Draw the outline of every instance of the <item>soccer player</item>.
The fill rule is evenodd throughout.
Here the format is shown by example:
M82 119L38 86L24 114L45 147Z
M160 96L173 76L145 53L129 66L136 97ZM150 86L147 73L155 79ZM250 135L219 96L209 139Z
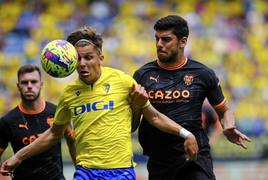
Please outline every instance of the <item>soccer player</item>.
M215 178L213 171L212 162L208 137L201 125L201 110L204 99L207 98L216 111L220 118L224 130L223 131L228 140L245 148L244 140L249 141L251 140L236 129L234 117L222 92L218 79L213 71L206 66L196 61L185 56L184 51L187 41L189 32L187 22L182 17L175 15L169 15L158 20L154 25L157 55L157 60L148 63L143 66L134 73L134 79L146 89L151 103L155 108L194 134L197 139L199 151L196 159L191 161L185 157L185 153L183 145L184 139L176 137L170 134L160 131L145 121L146 117L143 118L139 129L139 141L143 149L144 154L149 156L147 166L150 180L214 180Z
M67 40L74 45L78 53L78 65L77 69L79 76L76 82L67 86L62 95L59 102L52 127L30 145L17 152L14 156L4 162L2 166L4 170L11 171L24 160L44 149L48 148L59 140L67 126L73 121L75 132L76 162L77 164L74 179L78 180L83 179L121 179L132 180L136 179L134 168L133 156L131 140L132 116L136 116L136 112L142 109L144 116L148 119L149 123L166 132L172 133L177 138L183 137L185 140L184 146L189 159L195 159L198 149L195 137L189 132L176 123L154 109L149 103L147 94L143 87L139 86L132 77L118 70L111 68L101 66L104 59L102 52L102 37L89 27L85 27L77 30L69 35Z
M13 151L16 153L21 149L34 141L45 131L51 126L55 114L56 106L53 104L44 100L40 95L40 93L43 83L41 79L41 73L39 68L34 65L23 65L17 72L18 81L17 85L21 98L21 103L0 119L0 158L10 141ZM16 169L13 174L13 180L37 179L42 180L60 180L64 179L61 152L61 145L60 142L51 147L41 154L32 157L21 163ZM74 141L71 129L67 129L65 135L70 152L73 159L75 159L75 154ZM8 171L2 174L8 174Z

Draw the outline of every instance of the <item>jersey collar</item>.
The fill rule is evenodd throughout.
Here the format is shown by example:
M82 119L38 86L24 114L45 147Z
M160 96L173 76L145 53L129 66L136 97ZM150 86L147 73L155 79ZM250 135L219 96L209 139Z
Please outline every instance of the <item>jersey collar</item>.
M171 66L166 66L166 65L162 63L157 59L157 64L162 68L168 70L175 70L180 69L184 66L185 66L188 61L188 58L187 58L179 64L175 66L169 67Z
M18 107L20 111L26 114L30 114L30 115L42 113L40 112L44 111L46 103L45 104L45 100L42 99L42 103L38 109L36 110L28 110L23 107L22 103L19 104Z

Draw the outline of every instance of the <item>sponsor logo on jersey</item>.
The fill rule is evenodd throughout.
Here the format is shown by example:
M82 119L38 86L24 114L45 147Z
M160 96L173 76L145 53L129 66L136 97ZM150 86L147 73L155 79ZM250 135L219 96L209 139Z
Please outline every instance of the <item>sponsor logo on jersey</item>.
M22 139L22 143L26 145L27 145L35 141L39 136L40 135L35 134L37 135L32 135L23 137Z
M106 102L102 101L98 101L91 103L89 103L82 105L74 107L74 112L75 116L82 114L86 112L98 111L105 110L113 110L114 108L114 101L110 100L112 101Z
M152 90L148 91L148 95L149 99L154 100L176 100L181 99L185 100L189 99L190 95L190 91L186 89L182 90L175 89L177 90L168 90L164 91L160 90L154 91Z
M157 77L150 76L149 79L156 82L157 83L159 78L159 74Z
M21 128L26 128L24 129L29 130L28 126L28 122L23 123L25 124L19 124L20 129Z
M183 79L185 84L188 86L192 84L193 80L193 76L188 74L189 75L185 75Z

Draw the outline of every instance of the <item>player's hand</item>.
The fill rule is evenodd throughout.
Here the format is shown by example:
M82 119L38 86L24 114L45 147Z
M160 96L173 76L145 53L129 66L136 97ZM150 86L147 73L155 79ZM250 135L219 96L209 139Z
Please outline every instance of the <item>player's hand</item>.
M13 178L13 172L6 171L2 170L4 171L0 170L0 174L3 176L11 176L9 177ZM1 176L0 175L0 177L1 177Z
M1 169L3 169L3 171L12 172L13 172L15 168L19 166L21 163L23 161L18 158L16 157L18 156L14 155L11 157L3 163Z
M139 85L133 85L131 95L130 93L132 100L132 110L135 111L136 111L140 109L145 105L148 100L148 95L146 91L143 86Z
M224 135L226 136L229 141L240 146L245 149L247 149L247 147L244 143L244 141L246 141L250 142L251 140L251 139L239 131L234 127L230 128L228 128L223 130Z
M184 145L184 149L186 153L186 160L189 161L189 160L192 161L197 159L198 149L199 149L198 146L195 136L192 133L188 135L185 140Z

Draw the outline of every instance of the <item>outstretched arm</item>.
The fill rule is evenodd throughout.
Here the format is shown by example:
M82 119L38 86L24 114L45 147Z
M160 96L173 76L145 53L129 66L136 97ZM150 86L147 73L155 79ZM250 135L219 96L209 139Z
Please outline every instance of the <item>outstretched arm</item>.
M20 150L10 158L7 160L2 164L2 168L7 171L13 171L22 161L40 153L45 151L58 142L62 137L64 133L64 132L68 125L59 125L53 124L50 128L40 135L40 137L38 138L32 143L25 147Z
M215 109L221 121L221 124L223 128L223 132L229 141L240 146L245 149L247 149L247 147L244 143L244 141L246 141L250 142L252 140L238 130L237 129L235 125L235 119L233 114L226 103L224 107L224 108L219 109Z

